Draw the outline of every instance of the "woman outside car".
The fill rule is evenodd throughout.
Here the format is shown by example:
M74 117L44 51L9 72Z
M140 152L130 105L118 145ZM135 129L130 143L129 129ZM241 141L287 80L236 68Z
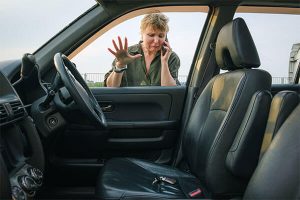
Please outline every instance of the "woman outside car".
M113 54L115 58L112 64L112 68L105 76L104 85L108 87L146 86L173 86L180 85L178 78L178 70L180 66L180 60L176 53L173 52L167 39L167 34L169 30L168 23L168 19L163 13L152 13L147 15L142 19L140 28L142 40L138 44L128 47L128 42L126 36L123 43L121 37L118 37L117 42L113 39L112 42L115 49L108 48L109 52Z

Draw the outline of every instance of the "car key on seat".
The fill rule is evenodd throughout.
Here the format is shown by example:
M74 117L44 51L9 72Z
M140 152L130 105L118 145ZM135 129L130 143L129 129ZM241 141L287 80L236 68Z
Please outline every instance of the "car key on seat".
M157 182L159 184L161 181L160 177L155 177L152 183L152 185L156 184Z
M159 177L161 181L174 185L173 184L177 183L176 182L176 180L168 177L166 177L160 176L162 177Z
M167 183L172 184L172 185L176 183L176 180L174 179L162 176L158 177L155 177L153 183L152 181L152 185L153 185L157 183L163 182Z

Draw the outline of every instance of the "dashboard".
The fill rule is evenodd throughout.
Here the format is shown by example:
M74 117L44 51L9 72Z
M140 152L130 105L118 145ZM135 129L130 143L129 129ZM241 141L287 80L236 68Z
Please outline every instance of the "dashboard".
M0 181L1 183L0 188L1 190L0 199L32 199L35 195L36 191L41 187L43 181L44 159L42 147L39 137L32 119L28 115L24 105L16 91L4 74L0 70L0 152Z

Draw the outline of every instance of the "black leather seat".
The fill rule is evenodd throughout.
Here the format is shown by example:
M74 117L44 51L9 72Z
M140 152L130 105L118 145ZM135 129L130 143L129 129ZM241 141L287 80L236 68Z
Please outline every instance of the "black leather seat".
M260 100L260 102L254 106L248 107L248 110L242 124L227 156L226 163L227 168L236 176L242 177L247 179L251 177L256 167L259 160L268 148L277 132L284 122L299 103L299 95L293 91L282 91L276 94L273 98L270 107L270 113L264 112L263 107L269 105L271 94L262 95L267 91L262 91L256 93L252 98L251 102ZM262 126L265 122L267 114L268 118L265 132L263 132ZM259 122L254 123L254 120Z
M127 158L117 158L109 160L104 168L100 177L100 181L97 188L97 196L101 199L134 199L147 198L145 199L154 198L187 198L188 193L196 189L195 186L199 186L199 181L196 177L192 175L166 165L155 164L147 161ZM152 183L157 176L165 176L169 178L175 179L177 183L173 185L171 184L156 184L152 185Z
M264 136L263 143L261 149L261 155L263 155L269 146L272 140L273 139L284 122L299 103L299 96L296 92L292 91L282 91L278 93L273 97L271 105L268 119L266 129Z
M96 196L102 199L171 198L190 198L194 190L196 195L201 188L203 197L223 197L227 195L240 194L245 190L248 180L234 175L226 165L226 158L228 153L245 116L248 108L255 107L258 102L263 102L267 105L268 101L260 101L265 98L258 97L259 101L249 102L257 91L269 91L271 86L271 77L266 71L250 69L259 67L260 63L256 48L249 31L243 19L238 18L223 27L218 36L216 44L216 59L219 67L224 70L229 70L229 72L215 76L207 85L198 99L191 114L182 142L183 148L183 155L190 168L190 173L184 172L172 167L153 163L146 161L124 158L118 158L108 161L100 174L98 183L96 189ZM151 184L157 175L177 180L175 184L171 184L164 182L161 184ZM265 123L260 125L254 126L259 130L264 131ZM269 106L262 106L261 111L267 113ZM253 119L253 123L257 122Z
M300 125L299 121L300 117L300 103L287 118L279 129L267 150L260 161L251 179L244 195L244 199L300 199L300 129Z

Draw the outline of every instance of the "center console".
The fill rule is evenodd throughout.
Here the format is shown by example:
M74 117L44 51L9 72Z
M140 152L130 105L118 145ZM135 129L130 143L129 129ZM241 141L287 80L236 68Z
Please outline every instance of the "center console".
M0 71L0 153L0 162L1 166L0 179L1 184L0 187L0 199L11 199L20 200L33 199L36 193L42 185L43 180L44 160L44 155L41 142L32 119L27 114L25 107L13 87L3 74Z
M25 164L23 167L10 177L10 182L12 195L13 199L20 200L27 199L35 196L37 190L42 186L43 174L41 170L37 168L30 166L32 165Z

